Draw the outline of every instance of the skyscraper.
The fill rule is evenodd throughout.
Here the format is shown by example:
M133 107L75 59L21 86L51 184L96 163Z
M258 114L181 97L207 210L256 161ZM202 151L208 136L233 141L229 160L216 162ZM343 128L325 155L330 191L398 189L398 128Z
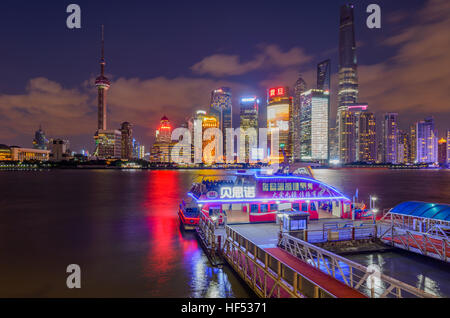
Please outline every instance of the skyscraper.
M226 128L232 128L232 99L231 88L227 87L222 87L212 91L211 96L210 110L210 114L216 117L219 123L219 128L221 129L223 136L223 151L225 157L227 149L226 138ZM234 153L234 148L230 150Z
M397 164L398 138L398 113L387 113L384 115L384 119L382 123L383 139L383 161L386 163L390 163Z
M360 145L361 141L360 134L360 118L363 113L367 111L368 105L364 103L359 104L350 104L346 106L342 106L339 108L337 120L337 127L339 127L339 161L342 163L350 163L359 161L363 161L360 157Z
M438 142L437 131L435 128L434 117L426 117L425 120L417 122L416 126L417 136L417 144L416 142L417 150L417 163L433 163L437 162L438 146Z
M243 133L247 130L249 131L254 128L256 134L257 135L253 136L257 138L258 129L258 119L259 101L256 96L252 97L241 98L240 105L240 124L241 134L240 138L245 138L245 140L239 144L240 150L240 156L246 155L241 161L249 162L251 159L252 152L255 149L250 149L251 145L250 135ZM257 145L257 139L256 140L256 147Z
M171 141L171 134L172 130L168 118L165 116L163 116L160 121L160 124L157 130L155 135L157 144L158 143L170 143Z
M292 140L293 156L293 160L301 160L300 150L301 146L300 145L300 121L301 99L301 95L305 92L307 87L305 82L299 73L299 77L294 85L294 94L293 98L291 130Z
M365 162L372 163L377 161L377 153L376 130L376 119L374 114L370 112L362 112L359 118L359 161Z
M319 63L317 66L317 89L325 91L330 91L331 87L331 61L328 59Z
M95 84L98 90L98 130L107 130L107 121L106 117L107 113L106 108L106 92L110 86L110 81L106 78L104 73L105 69L105 64L106 64L104 56L104 26L102 25L101 53L100 66L101 72L100 76L96 78Z
M445 138L441 138L438 142L438 162L443 165L447 163L447 141Z
M34 149L47 150L48 142L48 140L45 135L44 131L43 131L41 126L38 128L40 129L35 132L35 136L33 140L33 147Z
M129 160L133 158L133 146L132 129L132 125L128 122L123 122L121 125L121 130L120 128L121 134L121 158L124 159L129 159Z
M358 99L358 86L357 69L356 46L354 27L354 16L352 4L347 4L340 7L339 42L338 101L338 108L336 120L336 129L339 157L340 162L345 163L351 162L358 157L359 153L356 145L349 144L350 139L355 141L358 139L352 138L353 130L350 126L355 125L358 121L348 111L347 106L356 104ZM347 126L342 126L343 123Z
M411 163L416 163L417 161L417 124L413 124L410 126L409 135L409 141L410 149L408 162Z
M405 131L401 130L398 130L398 134L397 155L397 163L400 164L405 164L409 162L409 158L411 157L410 152L410 142L409 133Z
M290 134L290 124L292 121L292 98L289 97L289 87L277 87L268 89L267 96L267 126L270 143L270 160L276 162L282 162L284 159L291 160L292 152L292 134ZM279 130L279 153L275 152L275 148L272 148L273 132L277 127ZM283 155L283 150L286 155L286 159Z
M446 137L447 141L447 163L449 166L450 168L450 129L448 130L447 131Z
M301 159L305 161L314 160L318 160L324 162L328 160L329 156L329 140L328 136L329 130L329 92L316 89L310 89L302 94L301 102L300 123L300 141L301 149L300 151Z
M338 103L338 107L356 103L358 98L358 85L357 68L356 47L354 27L354 19L353 4L347 4L340 7L339 42L339 80Z

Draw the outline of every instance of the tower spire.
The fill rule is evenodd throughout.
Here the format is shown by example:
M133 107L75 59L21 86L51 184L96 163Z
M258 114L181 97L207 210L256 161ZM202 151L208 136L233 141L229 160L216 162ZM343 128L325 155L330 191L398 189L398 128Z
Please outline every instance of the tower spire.
M101 32L101 59L100 63L101 67L101 75L104 76L105 61L104 54L104 25L102 25Z

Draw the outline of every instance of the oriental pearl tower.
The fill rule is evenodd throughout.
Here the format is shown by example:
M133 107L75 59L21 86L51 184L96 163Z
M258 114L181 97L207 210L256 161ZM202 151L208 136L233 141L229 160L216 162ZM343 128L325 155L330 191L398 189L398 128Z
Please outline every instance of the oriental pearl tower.
M100 66L101 70L101 74L97 77L95 81L95 85L98 90L98 130L106 130L107 128L106 113L107 115L106 106L106 92L110 86L110 82L106 76L105 78L104 72L105 68L104 49L104 27L102 24L102 32L101 53Z

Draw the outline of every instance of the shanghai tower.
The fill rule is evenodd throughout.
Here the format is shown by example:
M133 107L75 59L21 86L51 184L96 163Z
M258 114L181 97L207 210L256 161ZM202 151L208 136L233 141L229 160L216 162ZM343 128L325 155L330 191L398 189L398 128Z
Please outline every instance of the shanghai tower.
M358 88L357 65L356 50L354 26L354 13L352 4L347 4L340 7L339 42L339 79L338 102L338 107L356 103L358 98Z

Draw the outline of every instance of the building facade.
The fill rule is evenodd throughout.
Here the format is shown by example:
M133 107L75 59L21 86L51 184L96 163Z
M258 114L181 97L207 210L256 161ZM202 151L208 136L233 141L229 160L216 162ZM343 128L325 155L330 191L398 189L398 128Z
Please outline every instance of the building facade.
M132 125L128 122L123 122L121 125L121 130L120 128L121 134L121 158L124 159L131 160L133 157L133 144L132 129Z
M49 141L48 140L46 137L44 132L41 127L38 128L40 129L35 132L35 136L33 140L33 147L34 149L47 150Z
M383 162L388 163L397 164L398 138L398 113L387 113L384 115L384 119L382 123L382 129L383 133L382 135L383 147Z
M376 119L374 114L370 112L362 112L359 117L359 154L358 159L362 162L373 163L377 161L377 151L376 128Z
M432 117L426 117L425 120L417 122L416 126L417 136L417 140L416 144L417 148L417 163L436 163L438 160L437 156L438 152L438 140L437 131L435 127L434 118Z
M350 104L346 106L340 106L338 110L337 123L338 131L339 157L339 161L344 164L361 161L360 154L361 143L360 132L361 115L367 111L368 106L365 102L360 104Z
M16 161L29 161L33 160L40 161L48 161L50 152L51 151L47 150L35 149L23 148L12 146L11 148L10 146L11 154L11 160Z
M301 102L302 94L306 91L307 87L306 83L300 74L298 78L294 85L294 92L293 99L292 114L291 118L292 118L290 125L291 129L292 141L292 152L293 150L292 157L293 161L301 160L301 156L300 151L301 153L300 136L300 120Z
M439 164L443 165L447 164L447 142L448 142L445 138L441 138L438 142L438 160Z
M339 40L339 72L338 107L357 103L358 97L358 84L357 67L356 46L354 26L354 8L352 4L347 4L340 7Z
M301 160L306 161L314 161L327 162L329 158L329 92L316 89L310 89L302 94L301 102L300 125L300 137L301 151L300 149Z
M51 149L50 158L49 156L50 161L65 161L71 159L71 155L69 151L69 142L68 140L56 139L52 139L50 143Z
M231 88L227 87L222 87L212 91L211 95L210 110L210 115L215 116L219 124L219 128L222 132L223 136L223 151L225 156L227 149L226 136L226 132L227 128L232 128L232 97ZM229 150L234 152L234 149Z
M96 151L95 155L100 159L120 159L122 152L122 138L120 130L98 130L94 138L96 142Z
M277 87L268 89L267 96L267 124L270 149L269 159L273 162L283 162L285 159L290 161L292 157L292 145L291 138L292 136L290 128L292 120L292 99L289 95L289 87ZM277 128L279 132L278 136L279 140L278 145L278 153L276 150L274 135L274 130Z
M240 138L239 151L240 161L248 163L252 158L252 156L254 149L251 149L252 143L250 139L255 136L256 140L256 145L257 147L258 129L258 124L259 102L258 98L256 96L250 97L241 98L240 103ZM254 134L252 135L251 134L253 130Z

